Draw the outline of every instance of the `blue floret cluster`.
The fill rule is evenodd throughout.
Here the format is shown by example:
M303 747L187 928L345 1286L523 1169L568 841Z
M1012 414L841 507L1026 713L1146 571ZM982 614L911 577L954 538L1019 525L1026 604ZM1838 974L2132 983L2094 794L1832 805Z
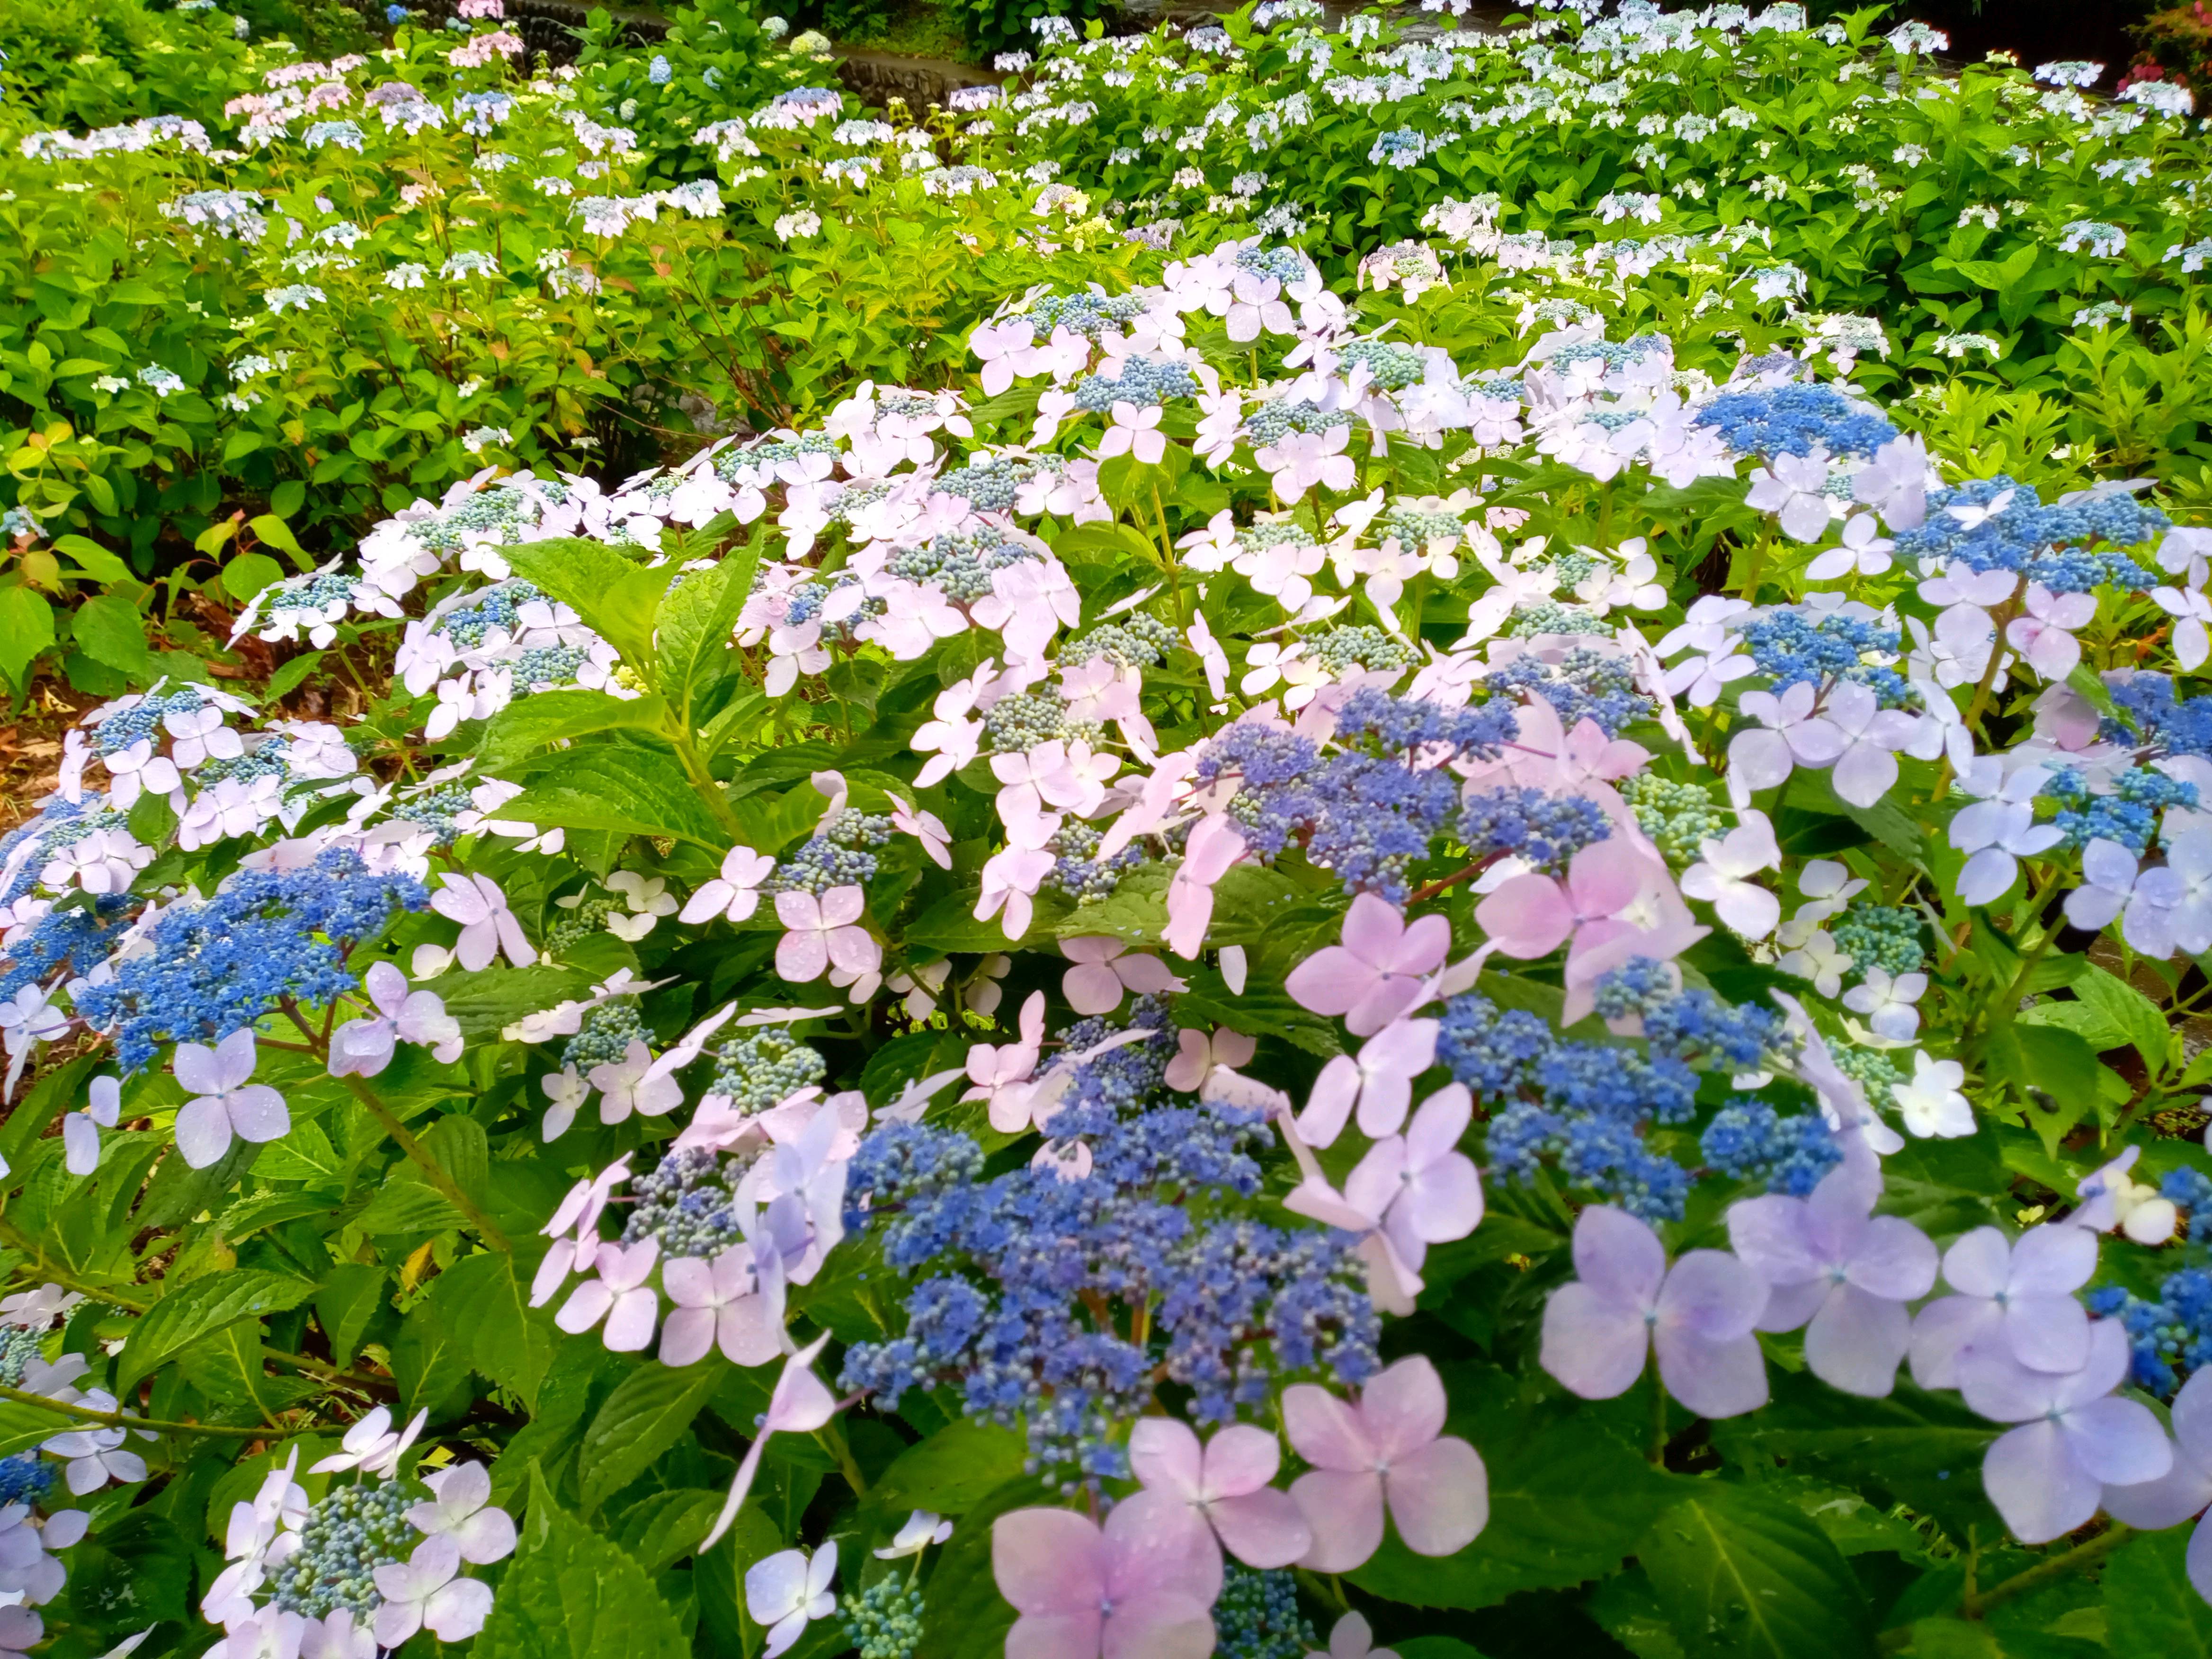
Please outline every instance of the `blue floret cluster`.
M888 1122L865 1139L848 1171L847 1226L874 1235L890 1268L915 1281L905 1299L906 1334L848 1350L842 1383L894 1401L912 1388L956 1387L969 1417L1027 1428L1032 1470L1071 1471L1077 1480L1122 1474L1121 1433L1164 1379L1191 1389L1193 1419L1222 1423L1262 1405L1281 1379L1303 1374L1355 1384L1376 1369L1378 1325L1347 1237L1209 1214L1217 1198L1257 1192L1262 1115L1223 1103L1176 1103L1160 1097L1170 1028L1164 1004L1148 998L1137 1004L1131 1024L1162 1034L1111 1050L1079 1067L1048 1132L1060 1148L1087 1147L1091 1166L1079 1176L1048 1160L984 1180L982 1151L967 1134L921 1123ZM1060 1034L1070 1053L1102 1042L1115 1029L1092 1018Z
M246 870L232 877L213 897L199 903L180 902L156 919L147 936L150 948L120 963L108 982L86 985L76 994L76 1009L93 1027L113 1029L117 1058L128 1071L147 1065L164 1044L183 1040L212 1043L251 1024L289 999L303 1005L321 1005L358 984L346 961L348 942L379 936L397 910L426 908L429 896L422 884L404 874L373 872L350 851L333 848L301 870Z
M1599 981L1595 1011L1609 1022L1641 1018L1647 1053L1615 1044L1564 1040L1544 1018L1526 1011L1501 1010L1484 996L1467 994L1449 1001L1441 1024L1437 1056L1491 1114L1486 1150L1492 1171L1531 1182L1548 1159L1571 1184L1595 1190L1649 1221L1680 1219L1692 1177L1690 1170L1646 1145L1649 1126L1685 1123L1694 1113L1700 1063L1737 1072L1755 1066L1786 1041L1781 1018L1762 1009L1729 1006L1704 989L1676 991L1664 965L1638 959Z

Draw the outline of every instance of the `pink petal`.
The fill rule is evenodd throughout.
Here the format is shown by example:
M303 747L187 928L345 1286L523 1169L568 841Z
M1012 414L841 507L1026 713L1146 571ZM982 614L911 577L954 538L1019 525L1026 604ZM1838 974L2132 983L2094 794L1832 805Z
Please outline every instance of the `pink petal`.
M671 1314L663 1328L658 1358L663 1364L678 1368L690 1365L703 1357L714 1343L717 1316L712 1309L700 1306L684 1306Z
M616 1298L604 1332L605 1345L611 1352L638 1352L650 1345L658 1320L659 1301L656 1291L642 1287L624 1291Z
M1366 1562L1381 1545L1383 1534L1384 1510L1382 1478L1370 1468L1356 1471L1316 1470L1301 1476L1291 1486L1291 1495L1304 1514L1314 1537L1313 1547L1301 1564L1322 1573L1347 1571Z
M1411 1011L1421 1000L1423 981L1412 976L1395 975L1381 977L1344 1015L1348 1030L1355 1036L1372 1036Z
M1395 1363L1369 1380L1363 1391L1359 1414L1363 1426L1384 1456L1395 1460L1413 1452L1435 1438L1443 1429L1447 1411L1446 1394L1433 1364L1426 1357L1414 1354Z
M1572 1281L1556 1289L1546 1304L1539 1364L1571 1392L1584 1399L1611 1399L1625 1392L1643 1373L1649 1348L1650 1330L1634 1305L1602 1296L1589 1285Z
M2012 1276L2012 1250L2001 1231L1992 1225L1972 1230L1954 1242L1942 1257L1942 1270L1946 1282L1954 1289L1976 1297L1993 1297L2006 1290ZM2069 1227L2051 1231L2087 1239L2093 1265L2096 1251L2094 1237L2080 1229Z
M179 1111L173 1128L178 1149L189 1166L195 1169L209 1167L221 1158L233 1139L229 1115L218 1098L204 1097L187 1102Z
M1661 1378L1669 1394L1700 1417L1721 1419L1741 1414L1766 1404L1770 1394L1763 1353L1755 1336L1748 1334L1719 1340L1710 1340L1686 1328L1662 1326L1653 1334Z
M1026 1614L1016 1620L1005 1641L1005 1659L1099 1659L1104 1620L1101 1610L1095 1607L1065 1613Z
M1209 1514L1224 1547L1247 1565L1263 1569L1285 1568L1304 1558L1314 1546L1311 1529L1302 1510L1290 1493L1265 1487L1242 1495L1218 1499L1209 1506Z
M1327 946L1296 967L1285 980L1285 989L1300 1005L1315 1012L1331 1017L1344 1015L1376 985L1379 977L1372 967L1343 946Z
M1376 894L1362 893L1355 897L1346 915L1341 932L1342 947L1376 969L1389 967L1406 931L1406 921L1398 908Z
M1433 1557L1451 1555L1468 1546L1482 1530L1490 1515L1486 1471L1479 1453L1463 1439L1445 1436L1393 1462L1382 1480L1390 1512L1403 1541L1414 1553Z
M1465 1156L1454 1152L1412 1175L1396 1210L1416 1237L1429 1243L1449 1242L1468 1236L1484 1215L1484 1200L1476 1166Z
M1602 1297L1640 1310L1655 1305L1666 1273L1665 1249L1648 1224L1614 1206L1595 1206L1584 1210L1576 1222L1571 1249L1578 1278Z
M824 936L830 959L834 965L847 973L863 974L873 971L881 963L881 950L876 940L865 929L855 927L840 927Z
M1125 1500L1109 1515L1103 1529L1106 1553L1106 1597L1117 1607L1139 1595L1166 1594L1189 1595L1208 1607L1218 1597L1223 1583L1223 1563L1212 1531L1196 1510L1163 1493L1145 1492Z
M1807 1328L1804 1350L1808 1368L1834 1388L1864 1397L1884 1398L1893 1389L1896 1370L1910 1344L1910 1318L1901 1303L1880 1297L1847 1284L1832 1288Z
M1179 1419L1158 1416L1141 1418L1132 1429L1127 1449L1132 1474L1145 1486L1189 1504L1199 1497L1205 1457L1196 1432Z
M819 931L787 932L779 942L775 957L778 976L790 982L805 982L819 977L828 964L829 952L826 939Z
M1186 1595L1170 1593L1143 1595L1117 1604L1103 1628L1103 1659L1204 1659L1213 1651L1217 1635L1209 1612L1210 1602ZM1008 1659L1015 1659L1009 1642Z
M787 930L817 929L822 924L822 908L814 895L802 891L779 892L775 898L775 907L779 920Z
M1360 1077L1357 1062L1349 1056L1340 1054L1328 1060L1315 1081L1305 1110L1297 1121L1300 1138L1310 1146L1325 1149L1332 1146L1343 1129L1360 1088Z
M1206 1446L1203 1456L1203 1481L1207 1491L1222 1497L1235 1497L1258 1492L1273 1480L1280 1466L1280 1446L1274 1435L1250 1425L1237 1425L1221 1429Z
M1433 914L1417 918L1406 927L1402 939L1384 965L1393 974L1419 975L1431 972L1443 963L1451 944L1450 924L1443 915Z
M1120 1006L1125 988L1112 967L1103 962L1092 961L1068 969L1063 978L1063 993L1073 1011L1087 1017L1106 1014Z
M1330 1470L1372 1471L1379 1453L1359 1415L1346 1401L1321 1386L1304 1383L1292 1385L1283 1392L1282 1410L1285 1431L1294 1449L1308 1463Z
M1106 1546L1097 1527L1085 1516L1066 1510L1035 1508L1002 1514L992 1525L993 1575L1002 1595L1024 1614L1087 1613L1092 1622L1091 1655L1097 1653L1096 1621L1106 1587ZM1061 1650L1039 1646L1034 1652L1042 1655ZM1017 1651L1010 1637L1008 1655Z
M228 1115L233 1127L240 1138L250 1142L265 1143L288 1133L291 1123L284 1098L276 1089L265 1085L250 1085L232 1092L228 1098Z
M2102 1491L2100 1483L2074 1462L2063 1429L2048 1419L2032 1422L2009 1431L1991 1444L1985 1456L1983 1472L1984 1489L2011 1531L2023 1543L2041 1544L2061 1537L2087 1522L2096 1513Z
M819 902L822 922L826 927L847 927L857 922L863 913L866 901L864 890L858 885L846 885L830 889L821 895Z
M1547 876L1529 874L1510 878L1482 901L1475 913L1476 923L1504 954L1522 959L1547 956L1565 942L1574 927L1574 912L1558 882Z

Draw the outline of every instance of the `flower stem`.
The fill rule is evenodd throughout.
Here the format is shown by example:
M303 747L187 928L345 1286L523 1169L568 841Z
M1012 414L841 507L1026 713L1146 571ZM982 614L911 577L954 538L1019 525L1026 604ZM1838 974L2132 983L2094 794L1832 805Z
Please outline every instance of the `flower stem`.
M76 1420L100 1424L105 1426L244 1439L265 1439L285 1431L264 1426L245 1428L147 1419L62 1402L38 1394L10 1387L0 1386L0 1399L30 1406Z
M814 1433L814 1437L831 1455L837 1463L842 1474L858 1498L865 1498L869 1489L869 1484L859 1467L840 1425L834 1418Z
M362 1077L349 1073L341 1079L349 1090L372 1113L404 1156L417 1166L430 1186L455 1206L489 1247L510 1254L513 1247L503 1233L423 1147ZM326 1056L328 1048L289 997L282 1005L283 1011L313 1047L313 1052Z
M439 1165L362 1078L349 1074L343 1080L351 1092L369 1109L404 1156L417 1166L430 1186L455 1206L489 1247L502 1252L512 1253L512 1243L442 1167Z
M2049 1557L2030 1568L1980 1593L1974 1592L1970 1565L1959 1613L1962 1619L1977 1621L1996 1607L2076 1570L2097 1565L2135 1535L2135 1529L2123 1523L2113 1523L2110 1529L2086 1543L2058 1555ZM1883 1632L1877 1645L1885 1653L1897 1653L1913 1644L1912 1627L1903 1626Z

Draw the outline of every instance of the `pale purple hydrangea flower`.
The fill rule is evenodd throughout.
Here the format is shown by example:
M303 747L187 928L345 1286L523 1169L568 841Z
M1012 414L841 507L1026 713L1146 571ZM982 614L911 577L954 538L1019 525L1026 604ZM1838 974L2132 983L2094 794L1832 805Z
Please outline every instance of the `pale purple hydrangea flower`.
M1971 1408L1994 1421L2018 1425L1991 1443L1984 1462L1984 1489L2014 1535L2026 1544L2048 1543L2084 1524L2097 1512L2106 1486L2136 1486L2167 1476L2174 1462L2172 1448L2152 1411L2138 1402L2112 1397L2130 1370L2130 1352L2125 1331L2116 1321L2093 1322L2088 1362L2080 1371L2062 1375L2031 1370L1994 1346L1970 1350L1960 1365L1960 1390Z
M2013 1244L1993 1225L1975 1229L1953 1243L1942 1260L1944 1280L1959 1294L1942 1297L1922 1309L1912 1324L1911 1358L1913 1377L1924 1389L1957 1388L1960 1359L1969 1347L1996 1346L2027 1369L2057 1374L2078 1371L2089 1359L2090 1323L2087 1310L2074 1295L2094 1272L2099 1251L2094 1235L2081 1228L2057 1225L2033 1227Z
M1805 1356L1811 1371L1839 1389L1869 1397L1887 1396L1910 1343L1911 1319L1904 1304L1927 1294L1937 1277L1938 1251L1920 1230L1899 1218L1871 1215L1881 1189L1878 1174L1847 1164L1827 1175L1807 1200L1771 1194L1738 1202L1729 1211L1728 1225L1737 1255L1767 1280L1773 1292L1757 1328L1781 1333L1806 1326Z
M1626 1392L1643 1373L1648 1353L1656 1349L1660 1376L1668 1393L1700 1416L1722 1419L1755 1409L1769 1398L1765 1364L1753 1329L1770 1297L1766 1281L1740 1260L1717 1250L1690 1250L1668 1268L1663 1245L1646 1222L1612 1206L1585 1209L1577 1221L1572 1248L1578 1279L1554 1290L1546 1309L1540 1364L1572 1392L1586 1399L1608 1399Z

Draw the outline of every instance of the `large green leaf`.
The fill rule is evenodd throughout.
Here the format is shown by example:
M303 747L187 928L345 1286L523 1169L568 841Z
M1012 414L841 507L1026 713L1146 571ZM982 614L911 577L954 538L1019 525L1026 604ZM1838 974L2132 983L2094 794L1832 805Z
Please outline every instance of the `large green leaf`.
M2001 1431L1951 1397L1929 1395L1902 1379L1892 1396L1875 1401L1844 1395L1809 1376L1776 1370L1772 1373L1773 1401L1757 1413L1713 1425L1714 1443L1731 1459L1781 1460L1794 1473L1825 1480L1853 1490L1878 1492L1939 1520L1959 1539L1977 1524L1992 1535L1999 1523L1982 1490L1979 1470L1986 1448Z
M579 1479L586 1509L594 1509L641 1474L678 1442L715 1390L727 1368L718 1359L711 1359L681 1370L654 1363L642 1364L622 1381L599 1411L586 1434L580 1454Z
M55 642L54 613L49 602L21 584L0 588L0 674L18 689L26 684L26 672L30 662Z
M538 1389L550 1364L558 1338L550 1308L531 1308L525 1269L512 1251L486 1250L464 1259L439 1276L431 1292L436 1316L461 1334L466 1358L472 1369L520 1398L526 1408L534 1412Z
M2157 1659L2212 1659L2212 1608L2196 1590L2186 1571L2186 1558L2193 1528L2185 1527L2138 1538L2124 1547L2105 1569L2102 1584L2110 1651L2116 1656L2155 1656Z
M1021 1476L1025 1458L1024 1438L1010 1430L963 1419L953 1423L900 1454L871 1489L871 1503L901 1517L916 1508L951 1516L963 1516L995 1491Z
M526 1544L501 1582L493 1613L471 1650L476 1659L687 1659L691 1650L676 1617L640 1564L619 1547L552 1507L541 1486L534 1494L524 1534Z
M127 1398L138 1382L200 1340L231 1323L298 1307L314 1288L304 1279L261 1270L239 1269L190 1280L159 1300L133 1328L118 1359L116 1395Z
M1796 1507L1747 1488L1711 1480L1661 1516L1638 1548L1640 1564L1690 1659L1870 1659L1875 1651L1871 1614L1850 1566L1820 1528Z
M46 1439L64 1431L87 1426L84 1421L60 1413L50 1412L26 1402L0 1400L0 1457L11 1456L36 1447Z
M673 837L721 852L732 839L699 796L678 761L665 750L600 744L568 751L540 772L522 794L499 808L500 817L551 829L599 830L626 835Z
M658 683L683 732L691 733L697 728L708 694L733 670L738 659L731 647L732 632L750 589L757 555L739 549L711 568L684 574L663 597L655 622Z
M484 767L496 772L514 766L555 743L612 730L639 730L655 732L661 731L666 706L659 696L623 698L591 689L556 689L515 699L488 722L477 751Z
M575 611L585 623L613 645L630 667L643 674L651 672L653 619L662 593L676 571L672 565L650 569L600 543L576 538L557 538L514 545L501 550L516 574Z
M503 1029L532 1012L552 1007L559 1002L588 997L591 975L576 969L539 963L526 968L503 966L477 970L453 969L440 976L434 988L443 1000L446 1012L460 1024L465 1036L472 1038L496 1037Z

